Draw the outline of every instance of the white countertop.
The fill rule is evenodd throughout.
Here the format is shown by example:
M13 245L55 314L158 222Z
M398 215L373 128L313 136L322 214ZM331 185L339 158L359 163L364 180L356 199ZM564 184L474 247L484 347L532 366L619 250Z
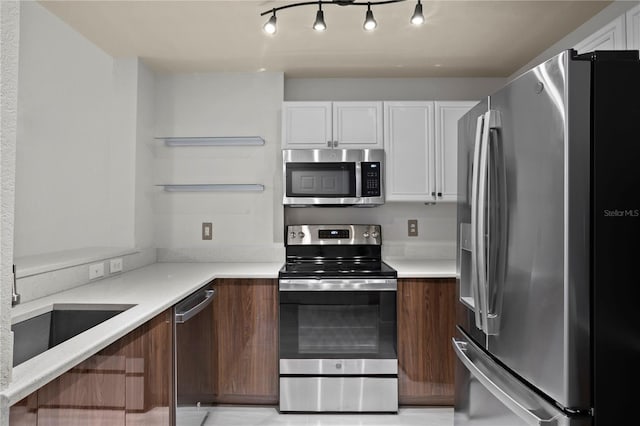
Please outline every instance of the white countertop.
M283 263L157 263L139 269L25 303L12 308L12 324L49 311L57 304L113 304L136 305L108 320L13 368L12 381L8 388L0 392L0 406L5 407L12 405L68 370L101 350L179 301L215 278L276 278ZM455 260L423 260L384 259L388 264L397 270L399 278L430 278L455 276Z
M456 276L456 260L411 260L392 258L385 258L384 260L388 265L397 270L398 274L398 278L452 278Z
M54 304L119 304L135 306L108 320L13 368L11 385L0 393L1 408L12 405L79 363L85 360L190 294L215 278L276 278L283 263L157 263L152 265L19 305L12 309L12 324L51 310Z

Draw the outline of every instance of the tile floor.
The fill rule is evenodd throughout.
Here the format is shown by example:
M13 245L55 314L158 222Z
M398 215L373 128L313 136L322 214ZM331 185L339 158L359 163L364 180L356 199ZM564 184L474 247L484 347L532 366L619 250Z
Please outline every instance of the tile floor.
M453 408L402 408L397 415L387 414L279 414L275 408L265 407L214 407L204 413L204 409L179 418L176 426L315 426L453 426Z

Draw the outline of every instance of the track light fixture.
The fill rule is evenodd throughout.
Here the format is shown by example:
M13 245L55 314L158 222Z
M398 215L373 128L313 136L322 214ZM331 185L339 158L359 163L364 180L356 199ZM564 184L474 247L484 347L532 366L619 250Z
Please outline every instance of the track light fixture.
M411 18L410 22L414 25L420 25L424 23L425 19L423 13L422 7L421 0L418 0L417 4L416 5L414 13Z
M377 23L374 17L370 7L370 3L369 2L365 18L365 22L364 20L363 28L368 31L372 31L377 27Z
M312 28L317 31L325 31L327 27L324 18L324 13L322 9L323 4L328 4L342 6L367 6L363 28L368 31L372 31L377 27L377 23L373 15L372 6L382 5L402 2L407 0L381 0L364 2L355 0L317 0L313 1L309 1L284 5L261 13L261 17L270 14L272 15L263 27L264 31L269 34L275 34L277 30L276 23L276 12L285 9L302 6L313 5L318 5L317 15ZM417 0L414 12L410 20L413 25L421 25L425 20L421 0Z
M322 2L320 1L318 2L319 8L317 12L315 21L313 25L313 29L317 31L325 31L326 29L326 25L324 19L324 15L322 9Z
M265 24L264 23L263 29L266 33L271 35L275 34L277 30L277 26L276 9L273 9L272 12L273 14Z

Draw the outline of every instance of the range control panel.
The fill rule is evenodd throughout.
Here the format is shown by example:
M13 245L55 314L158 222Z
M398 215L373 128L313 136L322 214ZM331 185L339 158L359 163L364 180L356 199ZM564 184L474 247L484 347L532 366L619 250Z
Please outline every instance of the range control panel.
M381 245L381 225L288 225L286 231L286 239L287 245Z
M381 162L361 162L361 176L362 188L361 187L362 197L377 197L381 195Z

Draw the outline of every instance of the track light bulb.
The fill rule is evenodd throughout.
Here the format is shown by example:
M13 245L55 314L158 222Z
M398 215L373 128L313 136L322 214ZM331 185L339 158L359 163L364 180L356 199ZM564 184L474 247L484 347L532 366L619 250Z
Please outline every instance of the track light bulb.
M421 0L418 0L418 2L416 5L414 13L412 16L410 21L412 24L417 26L423 24L425 20L422 7Z
M366 13L365 21L363 26L365 30L370 31L374 30L377 26L377 23L370 8L370 4L368 4L368 9Z
M322 12L321 7L317 12L315 21L313 25L313 29L320 32L326 30L326 25L324 19L323 10Z
M276 22L277 24L277 19L274 10L273 14L265 24L264 23L263 29L266 33L271 35L276 33L277 29Z

